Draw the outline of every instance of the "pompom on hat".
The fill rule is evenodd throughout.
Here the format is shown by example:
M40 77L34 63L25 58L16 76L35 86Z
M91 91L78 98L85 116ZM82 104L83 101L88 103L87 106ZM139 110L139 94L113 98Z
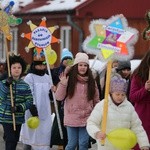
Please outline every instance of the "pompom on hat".
M122 92L126 93L127 91L128 84L127 81L120 76L118 75L119 76L116 75L111 78L110 87L110 93L117 92Z
M73 54L66 48L65 47L62 51L61 60L62 61L66 59L73 59Z
M76 54L75 59L73 65L75 65L82 62L87 63L89 66L89 58L87 54L86 53L82 53L80 52Z

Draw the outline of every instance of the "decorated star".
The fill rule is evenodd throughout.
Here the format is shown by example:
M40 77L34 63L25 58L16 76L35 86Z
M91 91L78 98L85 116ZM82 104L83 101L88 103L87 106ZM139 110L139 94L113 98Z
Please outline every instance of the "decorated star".
M49 50L53 50L51 48L51 43L55 43L58 42L58 43L61 41L52 35L55 30L58 29L58 26L55 26L47 28L46 25L46 18L44 17L41 22L39 26L36 26L36 25L31 22L33 21L29 21L26 23L30 26L31 32L29 33L22 33L21 37L26 38L31 41L30 42L29 45L25 48L26 52L30 52L28 51L32 48L35 48L36 49L38 54L40 54L43 49Z
M123 59L129 59L133 56L134 52L134 50L133 46L137 40L138 38L138 32L137 30L130 27L128 27L127 21L125 17L122 14L120 15L113 16L107 20L101 19L92 21L89 27L90 33L91 33L90 36L87 37L83 43L83 50L88 53L96 55L97 57L103 61L106 61L113 58L122 60Z

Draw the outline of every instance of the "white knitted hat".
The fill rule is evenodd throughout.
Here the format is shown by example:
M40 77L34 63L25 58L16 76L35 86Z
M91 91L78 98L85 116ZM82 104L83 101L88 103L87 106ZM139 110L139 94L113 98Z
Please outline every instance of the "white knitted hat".
M75 57L74 64L72 65L75 65L81 62L84 62L88 64L89 66L89 58L87 54L85 53L78 52Z

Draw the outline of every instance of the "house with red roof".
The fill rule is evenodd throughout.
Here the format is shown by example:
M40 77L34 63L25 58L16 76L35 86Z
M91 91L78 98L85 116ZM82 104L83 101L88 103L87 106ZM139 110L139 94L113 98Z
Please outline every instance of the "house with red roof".
M30 42L24 38L21 38L20 34L31 32L30 27L26 24L30 19L37 27L40 23L42 18L46 16L46 21L47 27L58 25L60 27L52 34L56 37L62 41L59 43L55 43L51 45L53 50L55 50L58 56L56 67L60 62L60 56L62 48L67 48L71 50L75 56L78 51L82 51L82 44L85 38L90 34L89 27L91 21L99 18L106 19L110 18L112 16L119 14L123 14L128 21L129 27L136 28L139 32L139 37L137 42L135 45L135 51L134 58L141 58L144 54L150 47L150 42L146 40L143 40L142 35L143 30L148 26L148 24L145 19L145 14L150 8L150 1L148 0L143 1L139 0L113 1L115 0L16 0L16 6L14 11L14 15L18 17L22 18L23 22L19 26L12 28L14 40L9 45L10 49L16 51L25 57L27 62L31 64L32 58L32 49L28 54L24 49ZM3 54L3 48L0 48L0 53Z

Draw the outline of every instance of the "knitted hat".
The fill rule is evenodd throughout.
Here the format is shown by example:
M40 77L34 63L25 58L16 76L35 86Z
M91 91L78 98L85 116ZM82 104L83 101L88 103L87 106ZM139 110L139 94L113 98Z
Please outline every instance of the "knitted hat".
M66 48L65 47L62 51L61 60L62 61L66 59L73 59L73 54Z
M110 93L117 92L125 92L126 94L128 85L127 81L120 76L118 75L119 76L114 76L111 78L110 87Z
M119 71L126 69L130 69L131 71L131 65L130 61L119 61L118 64L118 66L116 70Z
M89 66L89 58L87 54L86 53L82 53L81 52L77 53L74 60L74 64L72 65L75 65L81 62L84 62L88 64Z

